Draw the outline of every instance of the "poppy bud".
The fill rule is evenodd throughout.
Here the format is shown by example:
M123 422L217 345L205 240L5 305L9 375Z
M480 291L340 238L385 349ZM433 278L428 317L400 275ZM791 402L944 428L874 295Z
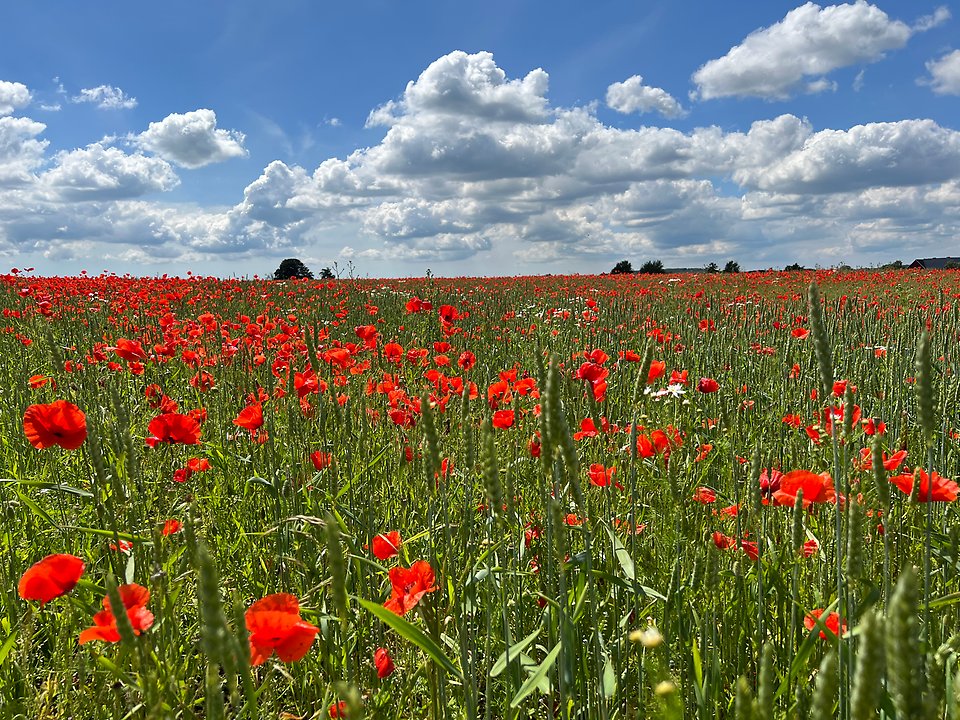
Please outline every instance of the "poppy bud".
M387 650L381 647L375 650L374 657L374 661L379 679L383 679L394 673L395 666Z

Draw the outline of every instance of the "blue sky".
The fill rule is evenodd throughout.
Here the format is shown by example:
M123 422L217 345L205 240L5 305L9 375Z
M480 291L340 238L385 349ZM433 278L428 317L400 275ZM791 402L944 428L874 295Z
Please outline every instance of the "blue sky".
M356 2L323 4L306 1L138 4L53 2L6 4L0 16L0 203L0 261L53 274L79 272L266 275L285 257L299 257L315 270L334 264L372 276L550 273L607 271L620 259L690 267L734 259L746 268L878 263L960 252L960 39L956 3L898 2L840 4L670 2L490 2L472 5L435 2Z

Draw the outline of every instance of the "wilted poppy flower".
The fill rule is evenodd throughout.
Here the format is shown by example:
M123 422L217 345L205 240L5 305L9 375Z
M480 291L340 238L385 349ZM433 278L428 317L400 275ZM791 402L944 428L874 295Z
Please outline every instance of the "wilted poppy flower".
M381 560L387 560L397 555L402 544L400 533L397 531L391 531L387 533L382 533L376 536L372 539L370 548L375 557Z
M395 666L386 648L376 648L374 655L374 663L377 670L378 678L383 679L392 674L395 670Z
M714 378L702 378L698 381L697 390L702 393L716 393L719 389L719 384Z
M53 554L42 559L26 570L21 577L18 586L18 591L21 598L40 602L42 606L50 601L67 593L75 587L84 571L85 565L83 559L67 554Z
M952 502L956 500L958 495L958 486L956 482L942 477L934 470L931 477L923 470L918 468L915 473L919 474L920 484L916 497L918 502ZM901 474L890 478L890 482L897 486L900 490L909 496L913 495L914 474Z
M839 614L835 611L828 614L823 620L823 625L835 636L839 636L847 631L847 626L846 622L840 623ZM814 609L804 617L804 624L807 630L813 630L817 624L817 620L822 617L824 609ZM819 634L820 639L828 639L827 635L822 629Z
M118 591L135 635L139 635L151 627L154 621L154 615L145 607L151 597L148 589L137 584L127 584L119 587ZM79 645L95 640L100 640L113 643L120 641L120 636L117 626L117 622L110 605L109 597L104 597L102 603L104 609L94 615L94 626L83 631L79 636Z
M68 450L78 449L87 437L86 415L76 406L64 400L58 400L48 404L38 404L27 406L23 419L23 428L27 439L36 449L43 449L56 445Z
M192 445L199 443L200 433L200 425L195 419L187 415L176 413L164 413L153 418L147 427L150 434L146 439L147 445L154 447L158 444L163 443Z
M793 470L783 475L780 480L780 488L773 493L773 498L776 504L793 507L798 490L803 489L803 494L802 502L805 509L812 503L835 503L837 499L832 477L826 472L819 475L807 470Z
M293 594L277 593L266 597L254 603L245 613L246 626L250 634L251 664L257 666L265 662L275 651L282 662L292 662L300 660L307 652L314 639L319 632L319 628L301 619L298 599Z
M404 615L416 606L424 594L436 591L434 570L427 561L420 560L414 563L410 568L396 567L391 569L389 575L392 587L391 597L384 603L384 607L398 615Z

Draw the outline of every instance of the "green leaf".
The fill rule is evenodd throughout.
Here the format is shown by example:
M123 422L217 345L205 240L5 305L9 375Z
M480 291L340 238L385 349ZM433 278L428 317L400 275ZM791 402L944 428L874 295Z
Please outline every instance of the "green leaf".
M15 643L17 635L17 630L14 630L7 638L0 647L0 667L2 665Z
M635 566L633 561L628 552L607 522L602 524L612 543L615 556L619 563L626 577L632 580L636 580Z
M617 679L615 674L611 657L608 655L605 660L602 678L602 691L605 697L609 698L615 695L617 688Z
M420 648L438 665L462 682L463 678L461 670L446 656L441 648L430 637L423 633L420 629L381 605L367 600L357 598L357 602L364 608L394 630L400 635Z
M508 663L507 658L509 657L510 661L516 661L523 652L536 638L542 629L542 625L539 625L532 633L513 645L508 650L501 654L491 669L490 674L491 677L496 677L506 669Z
M511 702L510 706L515 709L520 706L525 699L537 688L550 671L560 653L562 646L561 640L551 651L533 674L531 674L518 691L516 695Z

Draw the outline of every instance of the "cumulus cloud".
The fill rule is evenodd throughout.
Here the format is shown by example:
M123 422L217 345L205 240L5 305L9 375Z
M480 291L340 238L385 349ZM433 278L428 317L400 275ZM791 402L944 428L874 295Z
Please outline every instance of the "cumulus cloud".
M778 23L755 31L721 58L711 60L697 70L691 78L697 87L696 96L703 100L725 97L757 97L769 99L784 99L798 91L821 92L832 87L823 81L823 76L838 68L879 61L886 52L904 47L913 33L929 29L947 18L942 11L921 21L913 28L901 21L890 19L886 13L862 0L855 3L822 7L810 2L792 10Z
M685 111L676 99L661 88L644 85L642 76L635 75L622 82L614 83L608 87L606 95L606 104L618 112L627 114L637 112L641 113L656 112L667 118L676 118L684 115Z
M140 153L129 155L114 147L105 147L98 142L84 148L58 154L53 168L41 175L40 181L62 200L115 200L132 198L153 192L168 191L180 183L170 164L159 158L145 156Z
M137 98L128 96L122 89L109 85L101 85L96 87L81 89L80 94L72 98L73 103L87 103L96 104L97 108L110 110L123 109L132 109L138 106Z
M28 118L0 117L0 187L29 183L33 177L32 172L43 160L48 141L37 138L47 128L44 124Z
M24 107L29 104L32 98L31 93L27 87L22 83L5 81L0 80L0 116L9 115L18 109Z
M954 50L935 60L927 61L926 66L930 76L924 83L930 85L935 93L949 95L960 95L960 50Z
M787 193L836 193L872 187L912 186L944 182L960 175L960 132L941 127L931 120L907 120L890 123L872 123L853 127L847 131L825 130L808 137L802 147L740 176L743 182L761 189Z
M825 129L792 114L762 119L739 131L710 126L682 130L651 125L623 130L602 124L593 105L559 108L548 101L549 77L539 69L511 79L487 53L452 53L430 64L402 93L373 113L382 130L380 141L309 168L279 161L268 164L231 206L203 208L151 197L178 184L172 164L190 168L244 154L242 135L218 128L212 110L171 116L131 139L136 150L124 152L107 140L47 158L42 122L0 116L0 253L115 258L117 263L179 263L260 257L297 252L301 255L371 262L374 272L403 273L403 263L448 263L443 270L503 272L606 269L622 257L661 258L669 265L700 266L710 260L749 258L749 266L839 260L882 261L908 241L918 254L935 254L960 228L960 132L925 119ZM802 83L830 80L822 75L803 76Z
M186 168L192 169L238 157L246 157L248 153L243 146L244 134L235 130L218 129L215 111L207 109L199 109L185 114L172 113L159 122L150 122L148 129L135 138L135 142L143 149L150 151L169 161Z

